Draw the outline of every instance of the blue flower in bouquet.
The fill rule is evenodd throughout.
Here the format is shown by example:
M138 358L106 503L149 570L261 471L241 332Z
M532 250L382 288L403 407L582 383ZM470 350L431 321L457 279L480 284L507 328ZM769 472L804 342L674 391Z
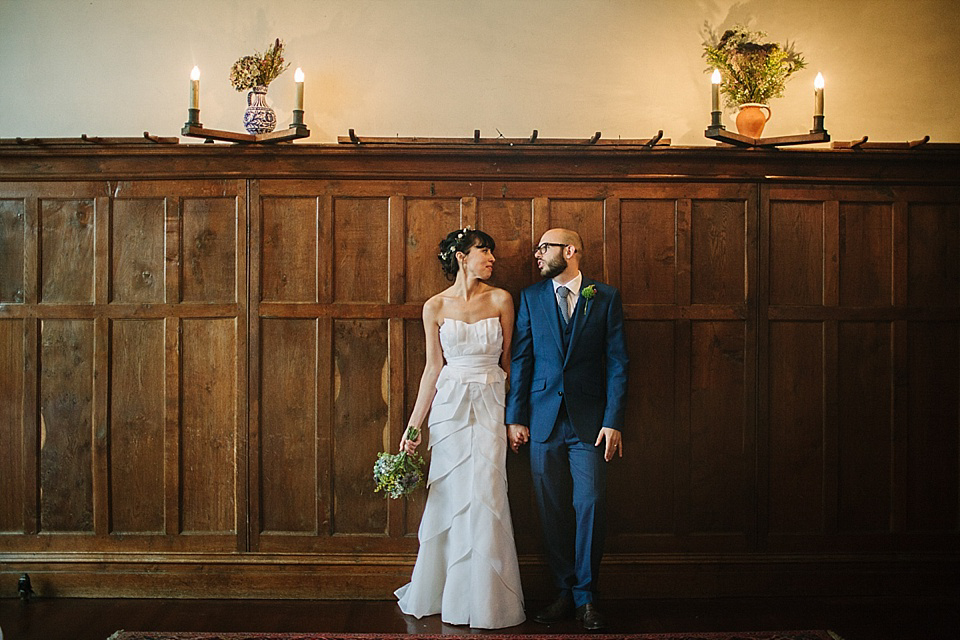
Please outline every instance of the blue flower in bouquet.
M418 453L409 454L402 452L395 454L380 452L374 465L374 471L375 491L383 491L394 499L406 496L423 483L423 476L422 469L424 462L422 457ZM420 432L414 427L409 427L406 438L410 440L416 440Z

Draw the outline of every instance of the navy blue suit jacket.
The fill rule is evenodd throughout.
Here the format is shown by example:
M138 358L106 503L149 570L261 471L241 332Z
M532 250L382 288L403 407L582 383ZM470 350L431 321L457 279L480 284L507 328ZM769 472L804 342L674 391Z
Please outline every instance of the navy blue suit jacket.
M581 441L594 444L602 427L622 430L627 379L628 359L623 331L623 314L620 293L614 288L583 276L580 291L593 284L597 294L589 300L580 295L571 320L573 326L568 349L564 351L555 293L551 279L544 280L523 290L520 295L512 347L512 361L505 422L529 426L532 440L543 442L549 437L557 418L563 399L573 426Z

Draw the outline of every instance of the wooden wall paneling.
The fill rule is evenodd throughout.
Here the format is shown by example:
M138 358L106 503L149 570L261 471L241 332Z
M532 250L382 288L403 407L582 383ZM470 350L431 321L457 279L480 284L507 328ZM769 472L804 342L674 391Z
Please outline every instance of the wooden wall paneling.
M604 199L603 214L604 221L603 230L603 250L604 254L603 261L605 268L601 277L603 281L608 283L620 289L622 284L621 273L622 250L620 233L621 225L621 205L619 197L611 196Z
M40 379L40 446L39 451L40 497L40 530L44 532L94 532L92 458L93 430L94 322L88 319L44 319L41 324Z
M275 252L280 261L284 260L282 250L276 250L284 244L283 222L277 219L267 232L267 208L259 180L249 180L246 185L246 209L247 243L246 247L247 267L247 352L238 357L246 357L247 368L246 389L247 393L246 416L242 426L246 433L246 446L244 456L238 456L238 464L246 469L246 482L238 487L247 496L243 522L238 521L238 528L243 528L245 536L244 547L238 542L238 550L256 552L261 548L261 534L265 528L264 505L264 454L263 425L265 396L263 390L264 359L263 354L264 314L261 308L264 298L264 282L277 269L263 266L267 263L266 255ZM284 208L281 203L276 202L278 215ZM284 284L284 273L276 282ZM316 275L315 259L312 273Z
M767 355L768 367L768 396L769 480L769 533L790 536L810 534L822 534L824 518L823 496L824 492L824 345L822 323L796 321L770 321Z
M598 199L550 198L550 227L562 227L575 230L580 234L584 247L580 265L581 270L586 276L602 280L607 269L604 259L604 200Z
M110 324L109 403L109 445L108 449L110 533L141 533L162 534L164 530L164 443L166 410L165 331L163 318L141 320L129 319L112 320Z
M685 304L677 299L678 266L677 262L678 222L677 201L672 199L621 199L620 231L621 238L620 266L622 281L620 288L624 304L663 305Z
M747 281L745 277L746 263L746 206L743 200L714 200L694 199L692 205L691 249L692 263L692 303L697 304L729 304L740 305L745 302Z
M404 319L394 317L387 320L387 346L384 397L387 403L387 419L381 434L381 450L395 453L397 443L406 426L407 417L403 400L404 388L403 380L405 351L404 344ZM406 276L407 219L406 198L393 194L389 199L388 215L389 259L386 266L389 271L388 288L388 302L392 305L404 304L406 297ZM393 500L388 500L388 517L386 534L391 537L399 537L403 528L405 512L404 506ZM372 455L368 459L368 465L372 465Z
M256 519L260 524L259 535L280 534L316 535L318 531L317 512L317 451L314 445L317 438L317 385L318 381L317 354L317 320L308 318L262 318L260 335L260 378L257 390L260 400L258 451L259 485L254 487L261 510Z
M180 471L182 532L196 534L236 533L237 484L236 454L238 443L238 414L236 401L239 370L237 360L237 339L238 321L234 318L186 318L181 321L181 414L180 437L181 463Z
M328 538L334 534L334 437L336 396L339 392L339 380L337 376L334 352L334 320L330 318L317 318L317 385L316 389L317 419L316 452L318 463L316 471L317 500L316 509L317 516L318 542L326 542Z
M960 324L956 321L919 322L907 322L907 393L906 404L909 408L904 457L903 490L906 494L905 530L912 532L957 532L960 527L960 493L957 480L960 475L960 429L960 342Z
M531 269L533 245L529 239L531 235L531 199L494 198L470 199L470 203L475 203L475 214L478 228L482 229L493 237L497 244L495 252L496 261L491 283L505 289L518 298L520 290L532 283L531 276ZM540 236L538 234L532 242L537 242Z
M770 305L782 306L820 306L824 298L824 215L823 202L778 200L769 203L769 225L767 237L771 247L768 264Z
M380 449L388 421L389 393L388 328L386 319L334 319L334 348L336 387L334 399L333 450L333 535L374 534L385 535L387 531L387 505L381 494L375 493L371 478L373 457Z
M888 307L892 305L893 284L892 280L893 268L893 208L890 202L840 201L839 222L840 305L844 307Z
M404 268L404 286L405 294L403 302L419 306L433 295L449 286L441 270L437 256L439 249L438 245L446 233L462 226L462 200L454 198L426 198L412 197L406 199L405 205Z
M405 421L410 416L417 397L420 379L425 366L425 333L422 321L418 319L408 319L403 322L404 332L403 344L405 352L403 359L403 413ZM403 523L400 534L411 539L408 550L416 550L416 538L426 499L426 490L417 490L403 500ZM423 446L418 449L426 462L425 469L429 469L430 457L429 447ZM399 442L399 434L394 441L386 443L392 452ZM423 425L428 445L429 433L425 421Z
M23 533L25 528L25 495L24 416L23 402L27 381L24 374L26 354L24 348L25 320L18 318L0 319L0 482L5 488L0 494L0 533Z
M839 531L849 533L886 533L890 530L892 437L892 333L890 322L865 322L841 321L839 328L838 379L839 437Z
M335 264L333 271L334 289L334 303L357 302L375 302L384 303L388 301L388 281L389 231L388 224L389 202L387 198L335 197L333 205L333 253Z
M109 376L96 373L109 371L110 359L109 319L98 313L94 320L94 345L93 408L92 459L93 473L92 478L94 533L101 538L109 533L110 520L108 438L108 414ZM104 309L110 300L111 238L112 216L110 198L98 195L94 200L95 211L94 226L94 298L97 309Z
M906 217L907 261L906 304L912 307L960 307L960 205L955 198L952 203L946 196L941 202L908 202Z
M318 233L317 197L263 197L261 203L262 210L261 219L262 236L260 246L260 269L252 272L260 275L261 292L258 300L273 302L295 302L314 303L318 301Z
M45 303L94 303L94 237L95 208L93 199L71 199L45 198L40 201L40 254L41 300Z
M163 303L165 299L165 262L164 247L165 201L163 197L138 199L130 198L113 199L110 220L110 301L124 303Z
M240 279L246 280L245 273L238 271L238 243L239 221L245 219L240 217L238 205L243 204L236 195L226 194L220 197L202 196L181 197L181 300L186 302L221 303L238 303L238 288Z
M0 303L23 303L25 299L25 283L24 278L26 230L26 203L24 198L18 199L0 199Z

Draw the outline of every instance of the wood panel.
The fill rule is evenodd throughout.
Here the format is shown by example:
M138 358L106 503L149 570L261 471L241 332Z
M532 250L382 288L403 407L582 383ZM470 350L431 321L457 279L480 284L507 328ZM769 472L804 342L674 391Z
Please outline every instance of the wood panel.
M812 202L775 201L770 203L769 218L770 222L769 237L770 246L769 259L769 302L774 305L821 305L824 299L824 216L822 203Z
M464 226L461 216L461 203L459 199L421 198L407 198L406 203L406 227L404 247L405 271L404 285L406 302L420 304L449 285L443 274L437 257L440 241L451 231ZM500 276L500 265L497 265L495 275ZM495 236L499 248L500 238ZM482 230L487 231L487 227L479 226Z
M47 303L92 303L94 294L94 243L95 209L93 200L68 200L46 199L40 203L41 275L41 300Z
M165 201L161 198L139 199L117 199L113 201L111 216L111 300L115 302L146 303L159 303L165 300L164 244Z
M841 306L854 307L870 307L889 306L892 302L893 247L892 242L892 206L888 204L841 201L839 223L839 289Z
M262 532L303 533L318 534L317 455L316 443L318 422L316 393L319 374L329 375L317 369L317 321L312 319L264 318L261 325L260 394L261 401L259 442L260 476L259 490L261 510L259 520Z
M22 403L25 392L24 366L25 362L24 337L24 321L19 319L0 319L0 486L5 487L0 493L0 532L15 533L24 532L24 501L25 497L23 411Z
M182 319L181 424L180 444L181 460L181 531L193 533L219 533L235 531L238 422L237 393L239 366L237 359L237 321L231 318L213 319Z
M744 402L745 382L745 332L742 324L734 322L693 322L692 327L690 410L690 517L692 531L734 534L746 534L752 531L748 500L754 489L750 471L755 453L749 446L752 439L747 427Z
M516 297L521 289L531 283L531 267L534 263L532 255L533 243L539 240L539 234L533 239L531 204L529 200L495 199L480 199L477 203L477 211L478 227L491 235L497 243L495 254L496 260L492 283L509 291Z
M283 302L318 302L318 285L319 215L316 198L263 198L261 202L262 216L261 300Z
M692 225L690 238L692 261L692 301L696 304L742 304L746 297L746 209L744 201L694 200L692 211Z
M237 280L238 240L237 229L238 215L236 198L185 198L181 199L182 215L182 300L186 302L237 302Z
M123 319L111 322L109 439L110 498L111 533L162 533L164 526L164 444L165 406L165 332L162 319L142 320Z
M960 305L960 206L956 203L914 203L909 206L907 235L908 259L907 301L910 306L942 307L947 306L955 307Z
M804 534L824 532L824 463L825 453L824 430L824 341L822 324L815 322L782 322L772 322L769 331L769 465L767 471L769 479L769 530L773 533Z
M621 204L623 247L621 256L622 284L621 293L624 304L677 304L677 240L677 204L675 200L624 200Z
M23 200L1 199L0 204L0 272L3 276L0 280L0 303L23 303L25 298L24 285L25 223L25 204Z
M425 335L422 320L409 320L404 323L405 366L404 371L404 407L403 414L405 418L410 416L418 394L419 384L425 364ZM426 500L426 492L416 491L402 502L403 514L403 526L401 535L416 537ZM419 448L428 469L430 461L429 430L425 428L424 441L427 445ZM396 451L400 439L384 437L383 451ZM424 426L429 422L429 418L424 421Z
M958 531L960 496L957 479L960 475L960 404L960 330L956 322L922 323L910 323L908 331L908 394L909 418L908 422L906 491L907 497L906 528L911 531Z
M372 470L376 452L382 449L385 433L389 432L387 416L389 398L387 355L387 326L385 320L343 320L334 321L334 341L333 346L335 374L334 410L332 427L333 467L333 534L385 534L387 530L387 503L382 495L373 491Z
M610 466L608 482L610 495L619 497L616 517L611 518L611 542L613 549L625 552L640 545L655 544L649 540L639 541L636 537L671 536L679 532L676 511L678 500L678 478L677 465L682 441L677 432L688 429L679 419L677 404L675 335L676 324L669 321L627 321L625 329L630 359L629 384L626 413L630 428L623 433L625 458Z
M470 224L497 239L495 282L515 293L539 279L531 254L533 243L552 225L580 228L586 243L584 271L622 289L631 362L624 459L611 462L604 597L663 589L706 596L744 590L937 588L956 583L960 495L960 197L955 177L923 150L897 155L710 150L522 149L323 147L233 148L189 144L196 149L37 151L35 168L73 167L49 182L0 182L0 479L16 488L0 497L0 574L31 568L59 593L119 590L189 594L385 597L409 576L425 493L397 502L372 492L371 466L378 450L394 448L414 400L423 360L422 301L446 285L435 257L437 242L451 229ZM548 592L526 453L507 456L510 499L528 598ZM104 169L86 182L73 182L93 165Z
M335 198L334 205L332 251L327 252L333 261L334 287L334 302L387 302L388 282L388 271L384 268L388 254L388 200L384 198L343 198Z
M41 532L93 532L93 484L92 467L93 430L94 324L88 320L50 320L41 322L39 402L40 406L40 450L39 455Z

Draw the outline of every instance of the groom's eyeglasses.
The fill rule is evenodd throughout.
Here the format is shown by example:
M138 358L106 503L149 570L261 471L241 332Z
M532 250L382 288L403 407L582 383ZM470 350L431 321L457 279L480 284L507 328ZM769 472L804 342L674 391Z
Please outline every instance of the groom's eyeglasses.
M568 244L564 243L543 242L535 248L534 252L533 252L535 256L544 254L550 247L566 247Z

